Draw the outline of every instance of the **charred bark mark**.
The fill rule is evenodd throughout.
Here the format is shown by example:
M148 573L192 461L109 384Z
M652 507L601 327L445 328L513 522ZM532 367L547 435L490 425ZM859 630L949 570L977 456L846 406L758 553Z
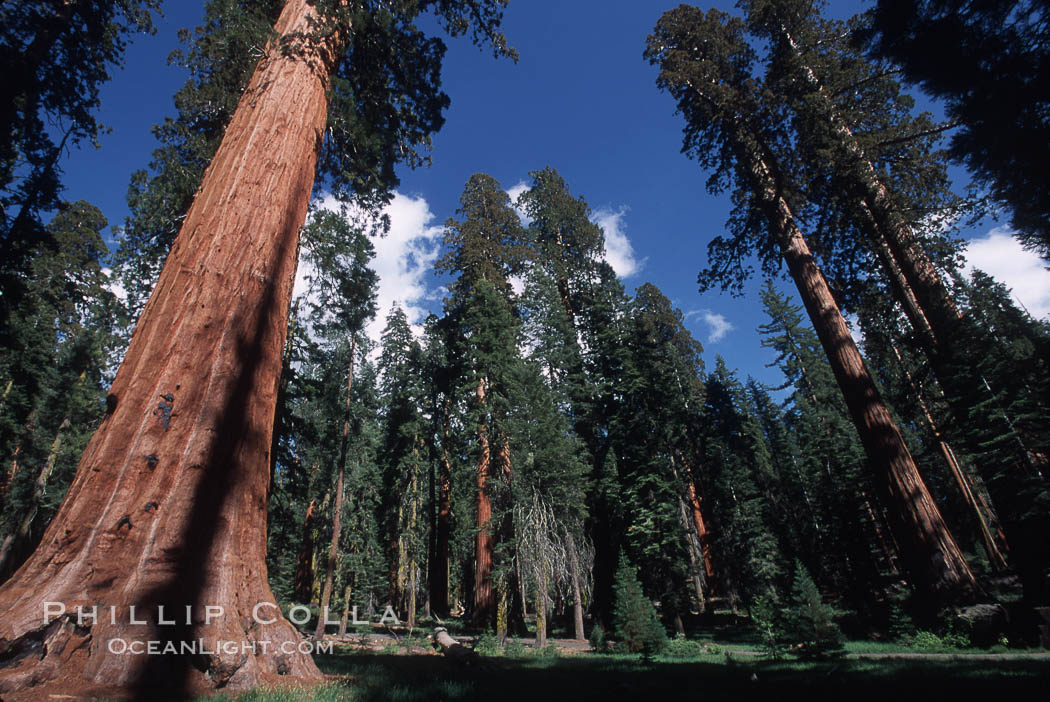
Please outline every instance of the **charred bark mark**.
M168 393L161 396L162 400L153 411L153 415L158 417L158 420L165 431L168 431L170 427L170 422L173 410L174 398L172 394Z

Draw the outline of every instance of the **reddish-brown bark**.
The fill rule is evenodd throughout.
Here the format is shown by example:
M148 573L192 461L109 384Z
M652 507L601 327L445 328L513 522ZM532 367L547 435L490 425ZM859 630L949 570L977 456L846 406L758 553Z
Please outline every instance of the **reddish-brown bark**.
M494 540L491 522L492 512L491 498L488 485L491 465L487 424L481 422L478 428L479 455L477 469L476 523L475 552L475 587L473 620L480 625L487 625L492 619L495 609L495 601L491 577ZM476 393L479 405L485 406L486 381L483 377L479 381Z
M703 560L705 577L709 588L714 584L714 572L711 551L710 535L702 515L701 506L701 501L694 482L690 477L687 481L687 491L693 524L701 549Z
M80 688L125 693L161 685L167 694L251 686L288 675L306 682L322 679L310 656L299 651L299 633L270 606L253 613L256 604L276 601L266 581L266 498L269 479L269 451L299 229L304 222L325 124L330 47L288 53L272 48L256 69L180 230L153 293L144 310L110 392L110 410L87 447L66 498L35 553L0 591L0 661L0 689L8 692L57 678L81 680ZM107 642L198 642L198 655L113 655ZM303 0L289 0L275 28L279 36L306 30L314 8ZM97 605L116 609L78 627L74 607ZM45 625L44 602L62 602L69 613ZM157 609L161 604L178 625L160 625ZM223 607L223 615L206 620L204 606ZM150 624L132 623L130 606Z
M788 203L781 195L770 164L766 160L762 146L741 130L734 135L736 150L747 173L758 202L769 224L833 371L865 450L880 497L912 583L926 596L943 604L972 599L979 590L975 578L930 494L898 429L875 386L828 285L798 228Z

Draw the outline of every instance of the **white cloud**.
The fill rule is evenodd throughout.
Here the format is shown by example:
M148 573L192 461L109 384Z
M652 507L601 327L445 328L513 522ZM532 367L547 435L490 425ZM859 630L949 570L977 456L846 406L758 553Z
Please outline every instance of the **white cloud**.
M731 331L736 327L722 314L716 313L709 309L698 309L690 311L685 314L685 318L699 317L704 324L708 327L707 343L715 343L721 340Z
M421 332L420 326L428 311L422 303L433 296L426 284L426 279L438 255L443 227L431 225L435 217L424 198L395 193L393 200L382 210L390 219L390 229L384 236L371 238L376 252L370 266L379 276L376 318L366 326L366 332L370 338L378 343L388 315L395 304L399 304L417 333ZM298 295L307 291L306 278L311 272L311 265L301 257L297 273L294 294ZM340 206L332 199L325 199L321 204L321 208L338 211Z
M984 236L969 240L965 254L965 270L969 275L975 267L990 275L1011 289L1015 302L1019 301L1036 319L1047 319L1050 314L1050 274L1044 261L1036 254L1023 248L1007 227L996 227Z
M128 298L126 290L111 268L106 267L101 270L108 282L106 286L120 301L126 303Z
M506 192L510 198L516 213L524 226L528 226L532 220L524 214L523 210L517 206L517 201L521 194L530 189L530 186L523 179L506 190Z
M637 258L632 246L625 232L624 217L627 211L627 207L622 207L618 210L602 209L593 212L592 220L603 229L605 238L605 259L620 278L628 278L641 270L646 260Z

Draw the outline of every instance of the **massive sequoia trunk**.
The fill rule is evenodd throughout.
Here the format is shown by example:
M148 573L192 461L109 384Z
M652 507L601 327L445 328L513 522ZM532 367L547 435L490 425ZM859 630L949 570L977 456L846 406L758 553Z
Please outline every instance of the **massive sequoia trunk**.
M741 130L734 135L736 152L784 258L833 371L865 450L870 468L911 580L923 596L935 603L942 604L971 600L979 590L972 572L930 494L899 431L882 400L866 367L827 283L796 224L790 207L778 189L774 172L762 146Z
M271 436L299 229L305 218L326 118L326 88L334 47L330 42L290 53L272 48L256 69L181 228L110 391L107 414L86 449L67 496L35 553L0 591L0 691L15 690L59 678L83 691L128 692L159 686L173 695L222 687L243 688L284 676L310 682L322 678L311 657L300 649L300 636L275 607L266 574L266 507ZM275 28L280 36L309 31L314 9L304 0L288 0ZM154 641L183 652L169 655L116 655L110 651ZM78 621L75 608L97 606L99 616Z

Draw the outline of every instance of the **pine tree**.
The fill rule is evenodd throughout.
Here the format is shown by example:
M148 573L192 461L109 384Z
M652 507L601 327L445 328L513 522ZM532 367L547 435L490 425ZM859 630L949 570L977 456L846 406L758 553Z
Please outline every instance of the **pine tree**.
M7 4L0 11L0 24L5 30L0 41L0 61L5 68L5 79L0 90L0 259L4 264L0 276L0 347L8 347L8 319L24 302L24 281L34 256L45 250L56 250L56 243L45 224L46 215L62 207L60 159L65 150L85 142L95 145L104 128L96 119L101 85L109 79L112 68L121 64L130 34L152 32L153 12L160 10L158 0L140 0L57 3L39 0ZM61 125L54 131L48 125Z
M1046 93L1039 87L1048 67L1047 37L1044 3L1034 0L988 3L968 3L957 0L926 0L908 4L879 1L868 15L869 23L857 36L868 43L873 53L900 66L906 79L919 84L923 90L945 102L948 117L962 126L951 138L952 153L1012 211L1012 223L1023 243L1050 258L1050 213L1045 164L1027 145L1046 142L1050 136Z
M786 604L784 615L785 638L790 642L794 651L801 659L823 659L844 654L842 634L834 620L836 610L824 602L818 588L801 562L796 562L794 579L790 596Z
M699 277L702 287L717 284L737 290L746 276L743 252L757 252L766 269L774 269L779 251L788 267L831 364L863 444L914 584L934 600L947 601L971 598L977 589L975 579L923 482L901 436L879 395L847 328L826 281L794 219L795 190L776 154L791 152L776 103L769 102L760 82L751 73L755 55L745 42L743 24L714 10L707 14L685 7L666 13L650 37L646 56L662 70L657 84L671 92L686 117L685 150L716 170L708 184L715 190L734 182L736 209L732 221L733 241L717 237L709 245L710 268Z
M768 281L760 296L769 321L758 329L764 337L762 344L778 353L773 362L785 376L784 389L791 389L784 418L798 447L796 457L788 472L792 479L787 481L794 503L806 508L797 527L805 547L798 553L822 584L840 592L849 592L849 599L857 608L872 604L873 584L878 581L880 569L888 575L893 572L897 558L896 548L883 532L881 515L869 506L874 487L864 468L865 455L830 366L812 329L803 324L800 308L792 303ZM880 554L879 563L871 557L874 552Z
M473 617L475 624L485 627L497 617L497 600L510 592L505 582L493 583L497 532L506 530L507 504L495 499L509 480L511 471L509 439L503 423L513 403L510 398L512 374L519 359L517 352L518 326L512 307L512 289L508 278L521 272L528 253L525 233L507 195L493 177L477 173L467 181L457 212L463 219L446 221L444 244L446 251L436 266L438 270L458 274L445 306L452 332L448 353L457 363L453 373L458 397L469 397L467 420L477 428L473 452L476 458L475 533Z
M167 628L98 621L88 633L63 629L55 635L77 653L72 661L55 655L4 671L4 685L82 675L124 690L159 684L176 695L188 688L245 687L282 672L307 681L321 676L310 658L298 653L279 662L273 652L231 656L216 650L202 670L185 657L99 659L106 651L77 646L85 637L244 642L262 637L274 643L299 640L289 623L278 615L271 624L246 627L255 604L274 601L264 577L266 495L269 483L269 450L299 230L304 220L325 130L329 79L342 53L343 32L317 32L317 18L348 21L342 10L289 0L276 26L277 39L255 71L191 205L110 391L109 412L84 453L68 496L37 551L0 591L2 607L21 614L0 624L4 655L16 656L40 639L42 601L102 600L121 606L167 604L172 610L205 603L225 607L222 620ZM384 6L385 28L407 38L397 59L411 58L422 98L434 98L434 44L415 28L419 4ZM442 4L436 8L454 32L474 28L476 37L492 37L499 20L499 2ZM383 83L391 99L404 85ZM355 70L365 70L366 58L354 55ZM46 650L54 653L65 648L54 638ZM396 145L407 134L387 134ZM257 207L261 191L271 206ZM145 569L130 567L139 561L153 564ZM400 119L383 126L397 129Z
M382 371L381 392L384 406L383 417L383 436L378 458L385 474L383 483L389 493L382 511L387 515L386 534L393 551L389 556L392 566L396 565L396 580L391 589L407 615L407 622L410 627L415 625L418 594L421 588L420 573L426 561L428 492L424 443L426 420L419 409L425 403L422 349L413 336L406 317L400 306L395 306L388 316L383 335L379 364Z
M681 630L681 616L691 609L687 594L687 584L693 582L696 605L701 607L705 598L701 569L702 553L696 553L695 545L702 535L694 534L688 485L695 485L692 472L697 463L698 447L695 443L705 394L699 377L702 371L701 346L684 327L682 315L653 284L645 284L638 289L631 311L631 325L627 345L629 351L622 374L614 380L620 400L613 429L625 527L624 545L633 560L643 568L645 584L661 598L665 614Z
M774 590L776 581L784 569L783 554L771 527L770 501L760 490L760 477L771 470L771 456L760 429L748 406L743 387L719 355L715 369L706 380L703 430L703 449L707 472L707 488L713 507L713 546L720 568L721 588L735 608L741 599L749 607L756 598L770 595Z
M107 222L96 207L82 201L64 204L48 224L48 237L55 245L40 248L32 262L26 284L26 297L10 320L16 341L0 353L0 372L6 380L0 405L0 503L3 513L0 552L0 580L8 578L32 550L69 485L77 456L84 448L90 431L103 416L105 388L117 340L114 333L123 312L103 268L107 252L101 234Z
M616 572L614 617L616 624L616 634L623 642L627 651L633 653L641 653L644 658L650 658L664 649L667 643L667 634L651 601L644 593L636 569L626 557L622 555Z

